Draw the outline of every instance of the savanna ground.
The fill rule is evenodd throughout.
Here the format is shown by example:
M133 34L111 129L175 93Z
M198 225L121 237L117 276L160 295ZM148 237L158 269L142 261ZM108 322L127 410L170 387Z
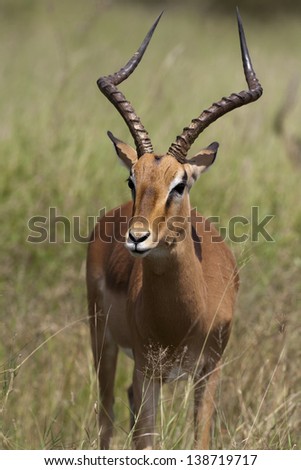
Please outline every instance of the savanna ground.
M136 49L160 9L158 4L146 7L111 1L41 1L0 0L0 117L0 195L1 244L0 275L0 365L1 371L0 410L0 449L94 449L97 445L97 389L90 350L84 277L86 245L75 241L64 243L63 224L51 224L57 231L56 242L28 243L28 220L36 215L48 217L50 206L69 219L79 217L83 237L89 233L87 217L96 217L102 207L112 208L129 198L125 170L118 163L106 133L107 128L131 144L131 138L120 116L99 92L95 83L98 76L116 71ZM213 448L246 449L301 449L300 368L301 193L300 188L301 169L296 158L292 160L283 139L275 133L274 118L285 100L288 83L301 71L300 16L271 16L262 21L243 15L245 29L254 65L264 88L264 96L259 102L233 112L211 126L194 145L194 152L217 139L221 145L216 163L192 191L192 203L205 215L220 216L220 226L226 226L231 217L238 215L251 219L251 206L259 206L260 219L269 214L275 217L266 227L275 241L251 241L252 223L236 226L237 234L247 231L249 239L242 243L231 243L240 268L241 286L232 335L225 354L221 380L216 398L216 416L212 434ZM142 118L158 152L164 152L175 137L200 111L222 96L245 88L241 64L235 14L224 17L201 13L196 10L170 7L166 10L141 66L122 88ZM188 448L192 445L191 420L191 391L188 383L164 388L158 418L158 448ZM116 387L116 428L112 448L129 448L126 389L131 381L131 361L120 355ZM296 90L295 105L284 124L291 134L298 136L301 113L301 93Z

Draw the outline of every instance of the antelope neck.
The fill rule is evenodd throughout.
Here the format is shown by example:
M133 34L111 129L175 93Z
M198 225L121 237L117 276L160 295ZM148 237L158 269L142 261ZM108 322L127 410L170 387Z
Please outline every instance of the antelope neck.
M146 304L150 306L153 312L173 310L181 310L189 311L193 316L196 305L200 306L204 305L206 293L201 265L195 253L193 240L188 232L184 240L174 245L166 256L159 257L155 256L148 256L142 260L143 272L143 286L142 295Z
M148 341L158 343L164 348L179 348L184 347L193 331L200 321L200 312L205 311L206 299L206 290L203 280L202 268L194 252L193 240L188 235L184 241L178 243L165 258L160 259L148 256L142 260L143 272L143 283L141 295L142 308L136 321L142 338L148 338ZM148 325L146 330L144 325Z

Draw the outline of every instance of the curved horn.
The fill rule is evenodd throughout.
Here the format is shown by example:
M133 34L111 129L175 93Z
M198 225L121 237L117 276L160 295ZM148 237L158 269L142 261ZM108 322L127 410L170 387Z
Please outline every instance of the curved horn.
M247 46L241 18L237 7L237 17L241 51L243 65L245 77L248 85L248 91L242 91L239 93L234 93L227 97L223 97L218 103L213 103L211 107L203 111L198 118L193 119L190 125L184 128L182 134L176 138L176 140L169 148L168 153L181 162L185 161L188 152L191 146L203 130L209 126L213 122L227 113L237 108L257 100L262 95L263 90L257 78L254 70L251 61Z
M145 129L129 101L127 101L125 97L117 88L117 86L131 75L140 62L145 52L157 25L163 13L163 11L156 20L143 41L139 48L125 66L112 75L101 77L97 80L97 84L101 92L104 94L120 113L127 125L134 139L137 151L138 157L140 157L145 153L153 153L153 148L148 133Z

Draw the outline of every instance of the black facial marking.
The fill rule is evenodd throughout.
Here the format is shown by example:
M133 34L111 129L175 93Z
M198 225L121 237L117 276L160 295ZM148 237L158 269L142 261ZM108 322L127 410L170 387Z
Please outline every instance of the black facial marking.
M135 197L135 186L131 178L130 177L126 180L127 182L129 188L130 188L132 194L133 200Z

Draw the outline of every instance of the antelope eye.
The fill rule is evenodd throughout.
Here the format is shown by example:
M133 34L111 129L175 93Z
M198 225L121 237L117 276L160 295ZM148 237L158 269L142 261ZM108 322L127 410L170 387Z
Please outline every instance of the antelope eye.
M133 182L130 178L128 178L127 182L128 184L128 186L132 192L133 191L135 190L135 186Z
M174 194L182 195L184 192L186 185L185 183L181 183L177 184L172 190L171 193L176 193Z

